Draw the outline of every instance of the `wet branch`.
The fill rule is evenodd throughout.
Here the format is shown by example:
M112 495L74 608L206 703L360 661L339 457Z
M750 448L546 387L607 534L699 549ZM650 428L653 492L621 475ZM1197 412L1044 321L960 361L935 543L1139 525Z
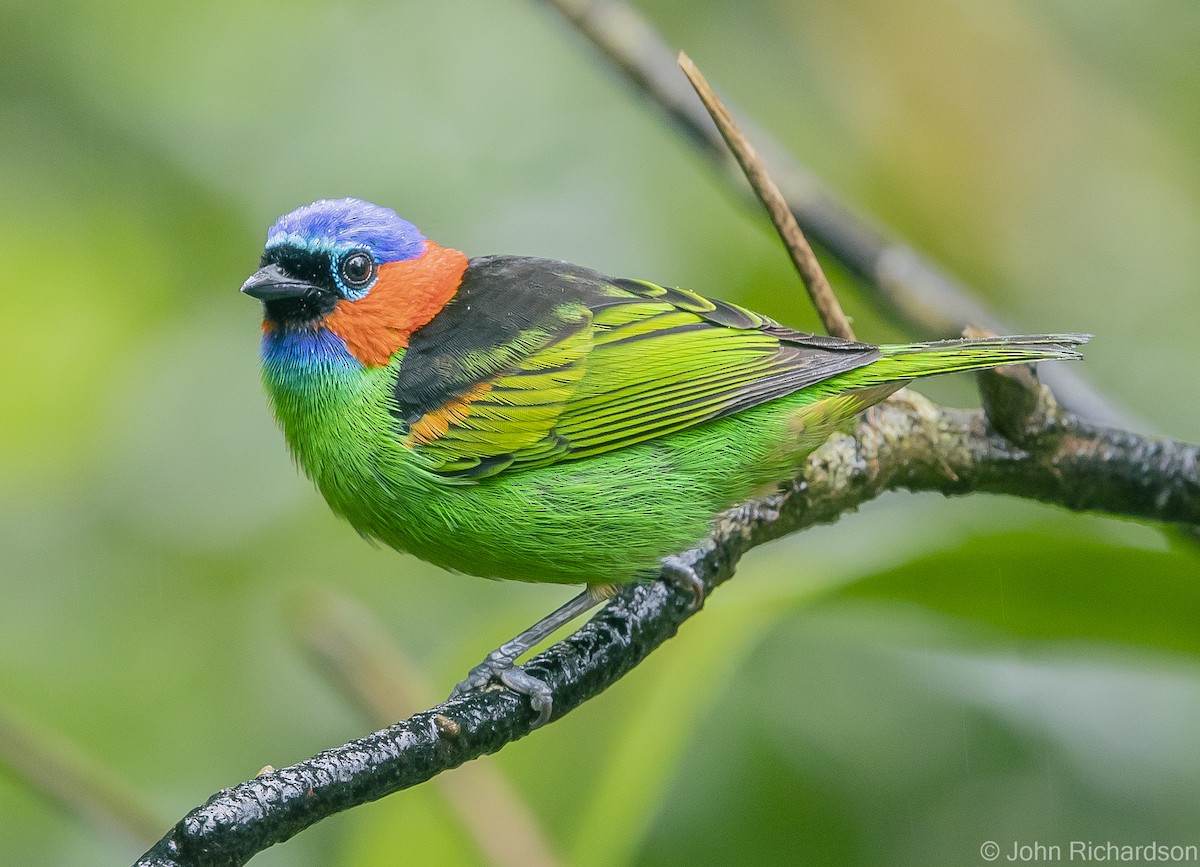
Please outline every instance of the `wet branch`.
M876 406L862 417L852 435L838 435L810 457L803 471L783 494L751 502L722 515L711 538L687 555L710 591L731 577L741 556L755 546L803 528L833 521L885 492L900 489L958 494L979 491L1008 494L1087 511L1200 526L1200 446L1140 436L1092 424L1060 408L1050 392L1021 367L1018 373L981 374L987 411L943 409L914 394ZM476 757L493 752L531 732L536 716L525 699L501 688L449 701L366 737L221 791L180 821L137 865L161 867L243 864L257 852L289 838L323 818L417 784ZM627 586L582 629L529 662L527 668L552 688L555 720L609 687L675 632L691 614L687 592L658 581Z

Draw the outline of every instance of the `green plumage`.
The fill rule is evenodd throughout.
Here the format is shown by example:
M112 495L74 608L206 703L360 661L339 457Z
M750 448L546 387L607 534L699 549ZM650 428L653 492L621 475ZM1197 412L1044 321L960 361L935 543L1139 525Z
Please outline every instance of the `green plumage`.
M656 572L662 557L687 549L705 536L716 513L788 479L809 453L861 411L917 376L1074 356L1078 335L1052 335L877 347L796 332L741 308L648 283L612 280L585 269L542 260L496 257L472 261L456 297L385 366L373 368L340 360L301 364L267 360L264 378L292 451L334 509L362 533L446 568L494 578L567 583L623 582Z

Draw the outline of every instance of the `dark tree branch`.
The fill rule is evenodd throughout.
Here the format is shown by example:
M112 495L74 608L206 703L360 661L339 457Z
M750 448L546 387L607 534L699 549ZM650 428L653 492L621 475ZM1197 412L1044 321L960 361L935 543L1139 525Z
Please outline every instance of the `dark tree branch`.
M437 693L426 683L420 671L395 643L394 639L365 607L335 591L323 590L310 596L294 623L297 637L319 673L374 725L387 725L434 701ZM496 766L484 763L475 763L430 782L438 786L445 801L474 844L484 862L492 867L553 867L560 863L546 834L519 793Z
M929 337L952 337L968 325L978 324L1003 335L1021 332L985 307L969 289L901 239L891 230L856 213L759 126L747 120L733 108L743 127L755 142L801 228L862 281L874 300L917 334ZM665 114L674 127L736 187L747 189L740 169L725 147L719 131L677 71L674 52L650 22L624 0L545 0L592 42L644 98ZM1099 423L1128 428L1146 427L1093 386L1076 367L1061 365L1045 370L1045 379L1068 410Z
M732 575L738 561L748 549L803 528L832 521L887 491L900 489L958 494L981 491L1027 497L1071 509L1200 526L1200 447L1094 425L1060 408L1047 389L1021 374L984 376L993 425L983 411L944 409L913 393L869 409L851 436L837 436L811 456L802 472L785 493L749 503L723 514L705 545L685 554L710 591ZM530 733L537 716L526 700L504 689L454 699L361 739L224 790L182 820L137 863L141 867L198 867L240 865L262 849L287 839L325 817L412 786ZM552 688L556 719L606 689L671 636L691 614L687 592L663 581L627 586L582 629L529 662L527 668Z

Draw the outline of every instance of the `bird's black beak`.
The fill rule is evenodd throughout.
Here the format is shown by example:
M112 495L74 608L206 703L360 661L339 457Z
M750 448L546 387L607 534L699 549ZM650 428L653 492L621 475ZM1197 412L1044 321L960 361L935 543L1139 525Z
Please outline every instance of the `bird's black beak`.
M291 277L276 264L270 264L261 268L247 279L241 287L241 292L263 301L301 298L319 290L313 284Z

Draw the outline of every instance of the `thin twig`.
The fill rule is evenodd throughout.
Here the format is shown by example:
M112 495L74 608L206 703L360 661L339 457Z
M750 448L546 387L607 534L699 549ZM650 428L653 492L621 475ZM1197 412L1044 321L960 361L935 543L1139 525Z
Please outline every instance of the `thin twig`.
M807 234L860 279L874 300L921 337L953 337L969 324L978 324L1003 335L1021 332L978 301L977 294L900 238L897 232L874 219L867 219L843 201L775 139L732 107L755 142L795 217ZM730 157L713 122L678 76L674 52L652 24L636 9L622 0L545 0L587 38L651 104L664 113L671 123L730 183L743 190L742 172ZM1150 428L1091 384L1076 366L1050 365L1041 374L1067 409L1095 422L1117 427L1144 429Z
M131 841L140 846L147 845L161 833L162 821L129 785L80 750L77 745L19 720L6 708L0 706L0 767L6 767L31 788L59 807L62 811L79 819L97 832L118 837L124 845Z
M680 52L677 63L688 78L769 215L794 264L827 332L832 335L851 341L855 340L852 329L810 245L778 187L770 176L759 154L741 130L726 107L715 93L696 65L686 53Z

